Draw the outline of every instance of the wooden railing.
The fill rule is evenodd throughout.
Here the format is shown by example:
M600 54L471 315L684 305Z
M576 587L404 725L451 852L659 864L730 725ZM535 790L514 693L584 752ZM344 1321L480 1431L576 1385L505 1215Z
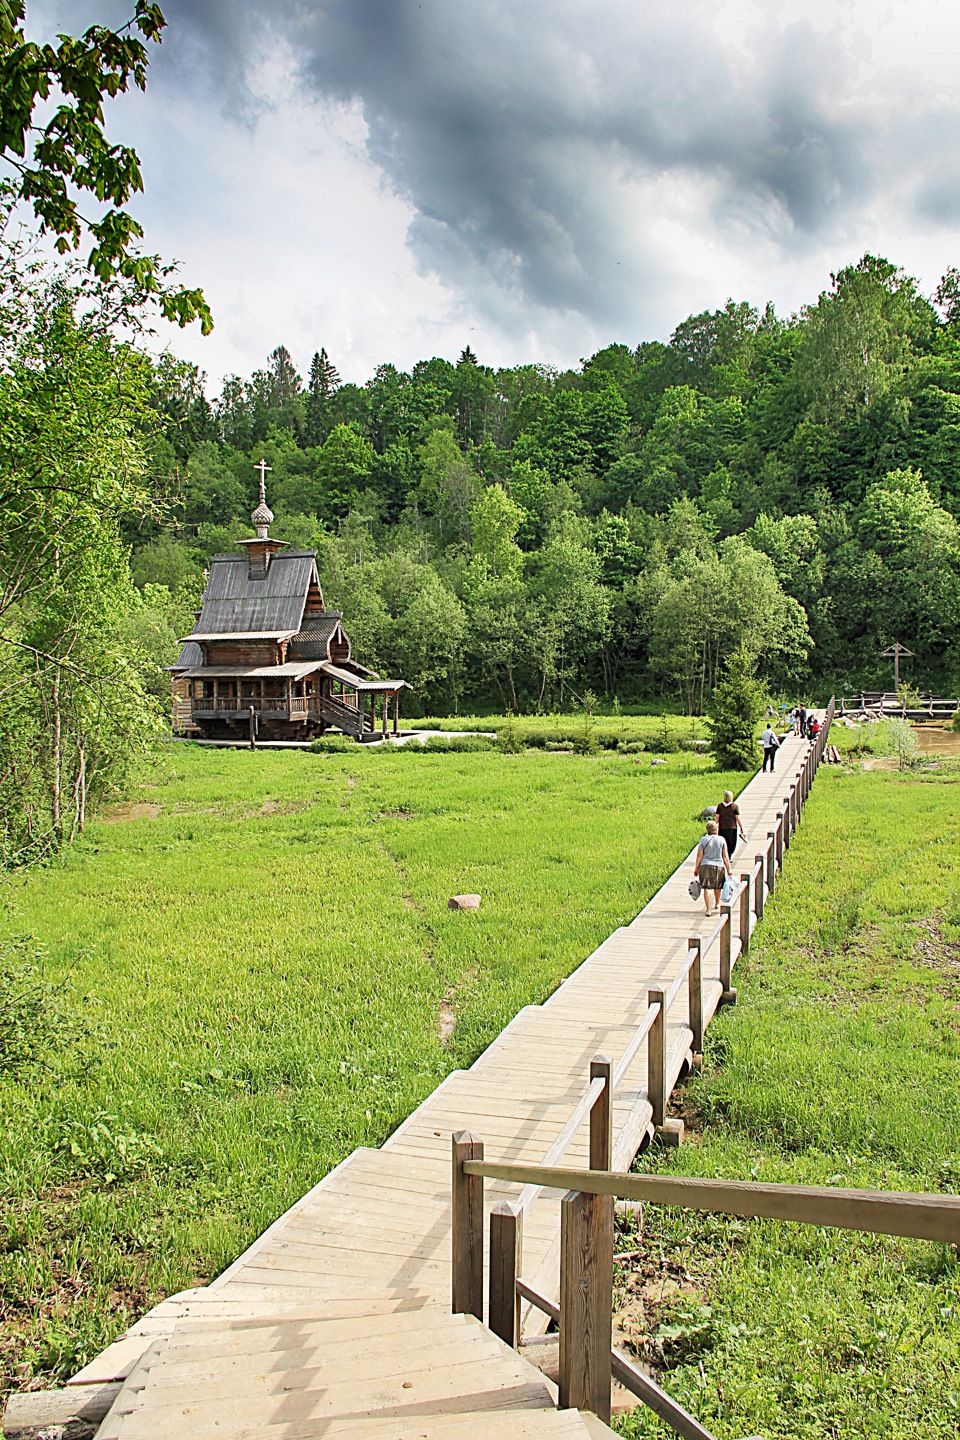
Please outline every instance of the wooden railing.
M193 714L232 712L241 714L253 708L257 712L270 711L280 713L307 713L308 706L316 710L316 697L293 697L289 702L285 695L274 696L208 697L190 699Z
M750 870L742 872L731 900L720 907L720 918L708 935L690 937L685 957L669 988L651 987L644 1016L616 1064L603 1054L592 1059L587 1087L538 1166L485 1163L482 1138L463 1131L453 1136L452 1307L483 1319L483 1175L524 1185L516 1202L498 1202L491 1210L487 1313L489 1327L515 1349L520 1344L522 1303L534 1305L560 1324L560 1405L589 1409L609 1419L611 1372L687 1440L712 1440L706 1430L620 1352L611 1352L613 1196L697 1205L696 1200L666 1199L665 1194L708 1197L698 1208L725 1209L717 1182L663 1181L623 1174L651 1132L669 1138L665 1113L669 1093L689 1054L692 1064L701 1055L705 1024L716 1005L736 1001L731 975L737 959L748 952L752 927L761 920L822 758L836 707L832 697L819 732L788 785L776 820ZM523 1216L544 1189L569 1188L576 1189L561 1202L561 1281L559 1306L522 1277ZM614 1135L613 1110L615 1095L645 1041L647 1045L647 1082ZM560 1170L556 1167L589 1117L589 1171ZM687 1011L671 1046L667 1044L668 1018L685 989ZM791 1187L746 1187L779 1193ZM607 1336L599 1351L590 1336ZM731 1193L743 1197L744 1186L733 1186ZM728 1210L732 1213L782 1213L777 1212Z
M323 696L320 703L321 707L320 712L326 720L356 736L361 733L359 708L355 705L351 706L329 696ZM366 712L363 717L363 733L373 733L373 720Z
M824 1227L912 1238L955 1246L960 1245L960 1197L954 1195L888 1192L677 1177L627 1175L612 1170L559 1168L484 1160L479 1138L461 1133L453 1137L453 1309L479 1315L470 1303L478 1269L482 1281L484 1179L567 1192L561 1200L560 1305L518 1278L515 1282L515 1309L523 1298L537 1305L559 1325L559 1401L561 1408L587 1409L609 1421L611 1378L616 1378L659 1414L684 1440L714 1440L708 1431L622 1352L612 1347L612 1312L614 1197L748 1218L769 1218ZM500 1246L496 1228L491 1224L491 1296L495 1271L499 1290L503 1290L511 1259ZM606 1119L599 1118L595 1129L601 1132Z
M880 712L885 716L917 716L951 718L960 707L960 699L934 696L928 693L914 696L914 703L909 705L903 693L891 692L862 692L858 695L841 697L839 707L840 713L873 710Z

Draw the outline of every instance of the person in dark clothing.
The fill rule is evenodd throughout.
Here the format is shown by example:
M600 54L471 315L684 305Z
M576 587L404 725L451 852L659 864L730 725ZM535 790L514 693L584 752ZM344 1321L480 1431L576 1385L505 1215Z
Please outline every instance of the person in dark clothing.
M768 765L771 773L775 771L775 757L780 742L772 725L769 721L761 736L761 741L763 748L763 760L762 771L766 772Z
M806 736L807 730L807 725L808 713L805 705L801 705L800 710L800 723L798 733L801 737Z
M740 819L739 807L734 800L733 792L728 790L724 793L723 800L717 807L716 816L720 836L725 840L730 857L734 856L738 841L738 837L746 839Z

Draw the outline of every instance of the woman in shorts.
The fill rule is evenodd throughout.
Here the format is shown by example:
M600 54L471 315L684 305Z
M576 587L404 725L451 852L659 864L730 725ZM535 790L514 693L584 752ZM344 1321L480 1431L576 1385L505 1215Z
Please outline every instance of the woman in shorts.
M709 917L719 905L725 876L733 876L729 853L725 840L719 835L716 821L711 820L706 823L704 836L699 841L695 859L694 876L699 879L705 904L706 913ZM712 905L710 898L711 892L713 897Z

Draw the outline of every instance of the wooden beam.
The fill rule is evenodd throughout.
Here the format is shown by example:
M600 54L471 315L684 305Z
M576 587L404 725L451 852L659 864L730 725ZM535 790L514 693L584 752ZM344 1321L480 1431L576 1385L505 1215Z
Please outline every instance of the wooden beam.
M468 1313L483 1321L483 1179L465 1173L464 1161L483 1161L484 1142L470 1131L456 1132L452 1138L452 1313Z
M750 949L751 903L752 872L742 872L740 877L742 886L740 900L739 932L741 948L741 955L745 955Z
M703 1006L701 941L699 936L692 936L688 941L688 948L695 953L688 972L688 1010L689 1024L692 1034L692 1051L694 1055L702 1055L704 1027L703 1022Z
M665 992L662 987L648 989L648 1006L660 1006L647 1035L648 1059L648 1078L647 1091L654 1127L662 1127L665 1118L666 1084L666 1035Z
M48 1391L35 1391L9 1396L2 1421L4 1440L34 1440L43 1431L54 1432L65 1440L91 1440L120 1393L123 1384L112 1383Z
M612 1080L613 1068L610 1056L596 1055L590 1064L590 1080L602 1079L605 1083L602 1092L591 1105L589 1128L589 1163L591 1169L610 1170L612 1161L613 1130L612 1117Z
M731 993L732 953L732 904L720 904L721 920L725 922L720 933L719 956L719 979L725 997Z
M747 1217L772 1218L834 1228L902 1236L955 1245L960 1244L960 1196L926 1193L873 1191L827 1187L781 1185L710 1179L639 1175L560 1167L552 1168L506 1162L464 1162L464 1172L521 1185L536 1184L544 1189L565 1190L572 1188L593 1193Z
M685 1440L715 1440L714 1436L638 1367L626 1354L614 1347L612 1354L612 1373L615 1380L636 1395L676 1433Z
M514 1349L518 1348L520 1341L520 1317L521 1299L517 1286L522 1264L522 1239L523 1213L518 1206L509 1202L499 1202L490 1212L490 1236L488 1325L493 1332Z
M613 1246L613 1196L573 1192L564 1196L561 1205L559 1408L589 1410L607 1424L610 1418Z

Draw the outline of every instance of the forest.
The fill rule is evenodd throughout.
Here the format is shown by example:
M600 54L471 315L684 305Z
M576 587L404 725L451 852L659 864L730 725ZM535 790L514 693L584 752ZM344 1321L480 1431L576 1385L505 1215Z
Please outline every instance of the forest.
M327 606L342 610L358 659L412 682L407 714L536 713L607 704L704 712L731 655L774 697L812 696L890 682L880 650L897 639L915 653L905 679L947 693L960 685L960 273L949 270L930 299L894 263L868 255L836 273L818 299L786 318L740 301L681 321L668 341L606 346L567 372L534 363L494 371L466 346L456 361L433 357L404 372L386 362L363 384L343 382L324 347L301 372L282 343L249 378L231 376L212 394L200 369L166 352L158 358L135 321L142 308L136 280L47 265L8 234L2 249L0 409L6 471L0 585L4 678L0 693L0 809L4 863L33 858L84 824L87 795L117 784L168 723L166 674L200 601L208 557L250 534L257 462L265 458L276 537L317 552Z
M257 460L266 459L277 536L318 551L327 604L342 610L363 662L410 679L421 713L567 708L587 692L626 703L646 698L702 712L730 649L744 644L769 688L784 695L889 683L878 652L896 638L917 653L909 681L947 691L958 684L956 645L960 623L960 277L951 270L930 301L896 265L869 255L837 273L818 300L786 319L741 301L683 320L668 341L607 346L567 372L532 364L493 371L466 346L456 361L433 357L404 372L385 362L365 384L341 383L334 359L320 348L302 374L282 344L251 377L231 377L211 396L198 369L167 355L155 369L150 400L158 421L148 449L154 487L169 500L169 515L124 530L140 593L197 599L207 556L248 534Z

